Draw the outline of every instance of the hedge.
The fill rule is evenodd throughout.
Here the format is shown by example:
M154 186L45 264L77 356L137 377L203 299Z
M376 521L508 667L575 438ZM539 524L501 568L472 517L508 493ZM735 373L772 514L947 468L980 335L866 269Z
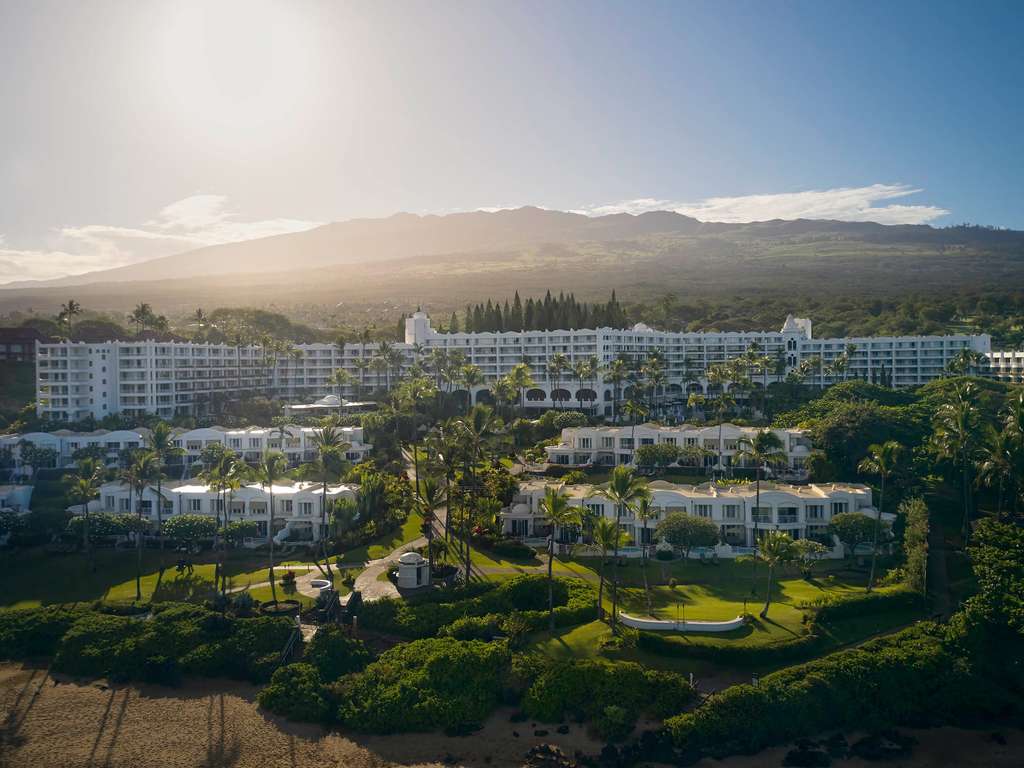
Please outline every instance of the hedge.
M417 638L433 637L439 634L444 628L468 617L486 617L492 614L506 615L516 612L528 622L530 630L547 626L548 582L544 575L529 574L517 576L505 582L473 591L451 590L434 600L410 602L389 599L367 604L360 611L360 625L367 628ZM556 626L567 626L587 622L596 618L596 593L590 584L581 580L557 578L553 582ZM474 630L462 630L475 637L490 620L462 625Z
M557 663L540 673L523 697L523 709L530 716L545 722L558 722L569 716L578 720L591 720L598 734L607 738L622 738L631 731L639 714L645 713L655 717L663 717L680 712L694 697L694 691L687 681L677 673L646 669L635 662L613 662L602 659L578 659Z
M117 605L97 604L91 608L59 606L0 612L0 657L13 659L34 656L52 656L54 670L82 677L109 677L120 680L136 679L173 685L182 673L232 677L260 682L266 681L277 666L281 652L293 629L293 624L286 618L265 617L242 619L226 616L199 605L175 603L153 605L151 618L128 615Z
M339 703L337 714L340 722L353 730L383 734L402 731L427 731L439 729L460 732L476 727L488 717L499 702L503 684L510 664L510 656L506 643L464 642L449 638L415 640L388 650L362 672L347 676L328 688Z
M347 674L360 671L366 667L372 659L372 655L363 642L348 636L346 630L336 625L330 624L320 627L306 647L303 660L314 667L325 682L331 682Z
M824 597L812 602L804 603L800 606L814 611L818 621L828 623L839 620L861 617L867 614L881 614L903 610L921 609L923 603L921 594L905 585L896 587L876 590L869 593L860 593L849 595L840 595Z
M740 684L715 695L695 711L671 718L665 722L677 749L719 757L736 753L749 753L826 730L853 728L868 730L895 725L922 727L963 721L965 712L982 717L1002 709L1006 703L1003 693L972 673L964 659L947 649L940 626L923 623L899 633L765 676L757 687Z
M316 667L307 663L295 663L280 668L275 671L268 686L260 691L257 698L261 706L275 713L293 720L312 722L328 722L332 715L332 706L325 693L321 676Z

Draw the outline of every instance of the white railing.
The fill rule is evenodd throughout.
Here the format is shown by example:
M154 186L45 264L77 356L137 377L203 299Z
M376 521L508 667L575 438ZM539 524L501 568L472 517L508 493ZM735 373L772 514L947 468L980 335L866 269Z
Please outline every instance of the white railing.
M627 626L638 629L656 631L718 633L731 631L741 628L746 620L741 616L725 621L662 620L658 619L636 617L620 612L619 619Z

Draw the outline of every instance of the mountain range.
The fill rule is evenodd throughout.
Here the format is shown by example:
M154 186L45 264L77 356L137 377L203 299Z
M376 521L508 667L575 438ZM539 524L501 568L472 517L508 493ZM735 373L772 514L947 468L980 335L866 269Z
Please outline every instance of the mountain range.
M865 290L869 279L876 290L889 291L917 275L915 287L925 288L956 275L962 283L1024 280L1024 232L973 227L936 228L924 225L887 226L875 223L816 220L772 221L739 224L704 222L670 211L592 216L523 206L517 209L420 216L404 213L381 219L359 219L325 225L302 232L212 246L125 266L55 280L12 283L0 287L0 311L49 305L73 287L76 295L117 308L141 299L172 311L178 304L194 304L209 293L227 304L267 301L354 302L367 301L450 300L452 304L484 295L505 295L515 288L529 291L545 287L605 294L608 289L688 292L697 277L708 291L734 288L771 290L815 281L850 280L841 290ZM891 271L896 260L903 278Z

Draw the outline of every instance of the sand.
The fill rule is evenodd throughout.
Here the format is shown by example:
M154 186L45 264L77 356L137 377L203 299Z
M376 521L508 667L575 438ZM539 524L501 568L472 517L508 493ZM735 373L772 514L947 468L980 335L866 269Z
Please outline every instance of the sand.
M286 767L378 768L395 765L418 766L463 765L475 768L520 766L529 747L541 743L555 743L571 756L577 750L596 755L602 745L588 738L580 726L572 725L569 734L557 734L552 726L509 722L510 710L500 710L481 731L466 737L446 737L437 733L365 737L329 732L315 726L295 724L264 714L255 703L256 687L222 680L189 680L180 688L72 682L49 674L46 669L0 663L0 768L271 768ZM938 729L914 734L920 742L911 760L886 764L895 768L929 768L933 766L1024 766L1024 733L1005 730L1006 746L995 743L989 732ZM755 756L700 762L701 768L747 768L751 766L780 766L786 749L776 749ZM858 768L869 764L844 760L833 765ZM534 737L535 727L550 731L545 737Z

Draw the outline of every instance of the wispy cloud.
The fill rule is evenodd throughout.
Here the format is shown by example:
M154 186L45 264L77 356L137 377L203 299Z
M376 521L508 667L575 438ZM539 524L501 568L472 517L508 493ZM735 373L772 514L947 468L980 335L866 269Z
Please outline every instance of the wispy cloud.
M161 209L155 217L135 227L99 224L63 227L50 234L48 248L16 249L7 244L0 234L0 284L14 281L48 279L120 266L206 246L301 231L317 226L322 222L285 218L246 220L230 208L228 198L222 195L197 194L172 203Z
M594 216L623 212L634 214L657 210L672 210L704 221L736 223L777 219L830 219L850 221L872 221L884 224L923 224L949 214L948 210L933 205L879 204L917 194L924 191L905 184L875 184L871 186L725 197L714 197L691 203L660 199L642 198L583 208L576 212Z

